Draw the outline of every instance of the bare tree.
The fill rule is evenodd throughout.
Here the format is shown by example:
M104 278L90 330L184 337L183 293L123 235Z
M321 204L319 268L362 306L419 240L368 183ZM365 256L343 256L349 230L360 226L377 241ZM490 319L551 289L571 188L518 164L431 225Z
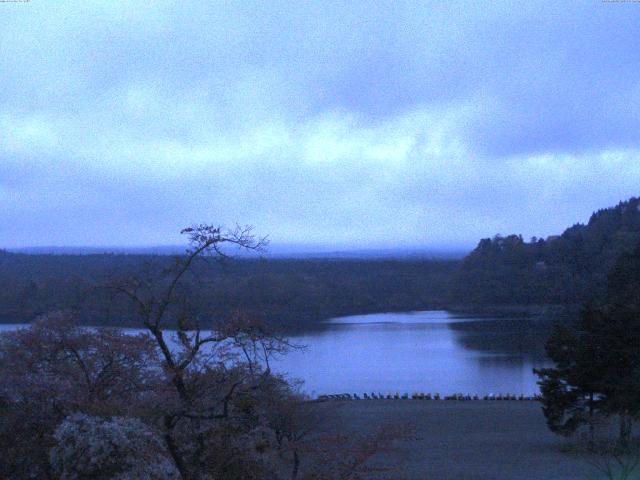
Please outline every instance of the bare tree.
M113 280L108 289L129 299L145 332L135 335L119 330L81 327L65 313L51 314L18 331L0 334L0 457L0 478L73 478L74 462L85 462L89 470L100 463L101 478L122 478L146 471L134 458L156 452L171 463L161 462L166 474L187 480L225 479L357 479L372 471L369 459L386 448L396 436L392 428L372 435L321 433L328 416L336 418L331 405L327 412L301 395L295 384L271 371L271 358L296 347L257 317L238 311L223 319L207 317L190 290L193 281L207 280L198 275L211 259L224 259L229 252L226 246L260 251L266 240L254 238L249 227L226 231L205 224L182 230L189 239L189 249L169 265L149 265L137 273ZM125 452L93 453L83 446L109 441L110 436L131 428L142 436L158 434L162 444L146 451L141 442L131 441ZM125 453L126 465L115 456Z
M231 422L238 400L255 396L269 384L278 384L271 373L269 359L275 354L284 352L290 346L287 341L270 330L262 323L239 312L223 321L202 318L201 312L191 308L188 289L184 288L188 277L195 275L196 267L211 258L219 259L228 257L228 247L244 250L261 251L266 245L266 238L254 237L251 227L237 227L231 231L209 225L197 225L181 231L190 241L184 256L176 257L172 266L143 275L134 275L112 282L110 288L128 298L135 306L142 324L154 339L162 355L163 365L173 388L174 401L163 405L163 422L167 447L184 479L201 479L212 466L206 456L211 433L222 427L220 421ZM167 332L173 328L175 333Z

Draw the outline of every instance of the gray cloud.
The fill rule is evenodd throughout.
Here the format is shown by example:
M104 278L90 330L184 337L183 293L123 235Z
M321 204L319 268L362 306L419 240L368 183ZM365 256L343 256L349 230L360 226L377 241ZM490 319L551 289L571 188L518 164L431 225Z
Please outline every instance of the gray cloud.
M251 223L277 241L359 245L472 245L478 238L500 232L546 236L587 217L591 211L635 194L640 180L640 80L640 54L635 44L640 28L630 11L634 5L574 2L489 3L395 2L353 3L304 2L212 4L200 2L80 2L51 7L41 2L2 5L0 73L0 151L1 245L139 244L174 243L182 225L200 221Z

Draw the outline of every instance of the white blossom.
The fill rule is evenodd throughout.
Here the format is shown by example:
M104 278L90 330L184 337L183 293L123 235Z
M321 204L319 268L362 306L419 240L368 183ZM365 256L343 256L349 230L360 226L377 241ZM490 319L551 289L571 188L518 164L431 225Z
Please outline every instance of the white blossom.
M51 464L61 480L78 480L82 478L92 478L100 480L172 480L180 478L177 470L167 454L162 442L152 429L136 418L115 417L108 419L80 414L75 414L68 417L59 425L54 434L56 442L50 453Z

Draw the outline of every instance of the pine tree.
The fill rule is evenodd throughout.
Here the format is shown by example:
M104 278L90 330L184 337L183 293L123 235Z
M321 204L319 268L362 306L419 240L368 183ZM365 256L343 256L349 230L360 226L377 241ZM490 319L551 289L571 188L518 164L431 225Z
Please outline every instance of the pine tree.
M557 326L546 345L548 355L556 367L536 370L542 395L543 411L550 429L557 433L568 435L576 431L580 426L589 425L592 434L594 415L619 416L620 422L619 442L623 447L628 444L633 421L640 416L640 244L634 253L620 256L608 278L606 304L598 308L585 307L574 326Z

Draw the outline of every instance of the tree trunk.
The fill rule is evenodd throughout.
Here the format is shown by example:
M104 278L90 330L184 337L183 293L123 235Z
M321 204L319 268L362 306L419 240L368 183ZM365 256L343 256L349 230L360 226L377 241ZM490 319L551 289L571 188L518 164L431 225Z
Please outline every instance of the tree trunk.
M172 436L171 431L173 427L172 420L170 416L165 416L164 422L166 431L165 434L165 441L168 450L183 480L190 480L190 476L189 473L177 446Z
M620 414L619 419L619 444L622 449L625 450L629 447L630 435L631 435L632 421L630 416L626 414Z
M293 455L294 464L291 478L292 480L296 480L297 478L299 469L300 461L297 450L294 450Z
M593 393L590 393L589 398L589 430L588 449L592 451L594 450L594 432L595 428L594 423L594 409L593 404L594 402Z

